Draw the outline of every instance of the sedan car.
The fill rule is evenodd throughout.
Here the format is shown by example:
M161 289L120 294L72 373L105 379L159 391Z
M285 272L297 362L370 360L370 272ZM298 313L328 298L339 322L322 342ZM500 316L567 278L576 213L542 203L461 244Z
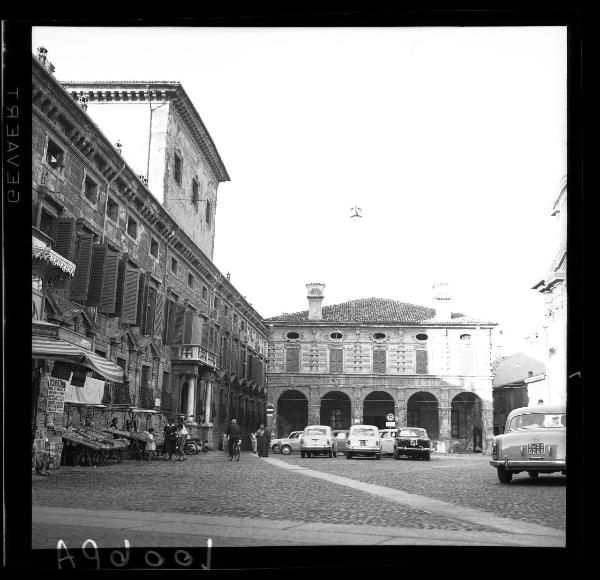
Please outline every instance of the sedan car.
M278 438L271 440L271 450L275 453L280 453L287 455L295 451L300 451L300 437L303 431L293 431L285 438Z
M492 443L492 459L489 463L497 469L497 474L501 483L510 483L514 474L526 471L530 477L538 477L540 473L550 473L559 472L566 475L566 406L545 406L541 406L517 408L510 412L507 418L504 434L495 436Z
M398 430L394 444L393 458L397 460L402 456L420 458L429 461L432 448L432 443L425 429L418 427L406 427Z
M349 430L334 430L333 435L336 441L337 447L337 452L341 453L346 454L347 442Z
M330 457L335 457L337 452L337 445L330 426L320 425L310 425L305 428L300 438L300 452L302 458L320 454L324 454Z
M377 427L372 425L364 425L358 424L350 426L346 454L346 458L349 459L356 456L370 456L375 457L378 461L381 457L381 444L379 436L379 431Z
M381 446L381 451L382 455L392 455L394 450L394 446L395 438L397 433L397 429L381 429L379 433L380 433Z

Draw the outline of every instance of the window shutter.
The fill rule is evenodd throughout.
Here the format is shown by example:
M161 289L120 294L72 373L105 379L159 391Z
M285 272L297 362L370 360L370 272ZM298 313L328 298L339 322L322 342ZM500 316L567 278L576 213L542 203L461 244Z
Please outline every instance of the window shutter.
M94 244L92 247L92 256L88 292L86 305L89 306L96 307L100 305L106 258L108 247L106 244Z
M135 324L137 317L137 313L139 286L140 271L129 264L125 265L122 295L121 320L122 323Z
M178 344L182 344L183 336L184 325L185 311L185 306L175 304L174 307L173 323L172 338L172 344L176 345Z
M38 209L40 204L34 201L32 201L32 225L37 228L39 227L38 220Z
M208 320L206 318L202 318L202 330L201 345L205 347L206 348L208 348L209 332Z
M114 314L115 310L117 283L119 260L121 253L107 248L106 258L100 303L98 311L107 314Z
M117 289L115 307L115 313L121 316L122 310L124 293L125 275L127 264L127 258L128 254L124 253L119 262L118 272L117 279Z
M299 348L287 348L286 351L286 372L298 372L299 368Z
M385 349L378 348L373 350L373 373L386 373L386 353Z
M163 323L165 312L165 296L163 293L157 292L156 299L155 311L154 330L154 335L159 338L162 336L163 328Z
M163 330L163 344L171 344L171 333L173 309L173 305L172 301L168 299L166 295L164 299L165 305L164 309Z
M427 351L423 350L416 350L416 374L428 374L427 365Z
M183 344L191 344L192 332L192 324L194 312L191 310L187 310L185 313L185 321L184 325Z
M76 268L72 290L72 299L76 301L83 302L87 301L91 268L92 259L93 235L84 235L79 237L79 244Z
M155 307L156 297L156 290L154 287L148 286L146 298L145 313L144 325L142 334L149 336L153 336L154 328Z
M76 223L74 218L58 218L56 221L56 234L54 246L54 250L70 261L74 261L76 237Z
M146 311L145 309L147 296L149 277L149 273L141 273L139 280L138 295L137 312L135 325L142 329L144 325Z

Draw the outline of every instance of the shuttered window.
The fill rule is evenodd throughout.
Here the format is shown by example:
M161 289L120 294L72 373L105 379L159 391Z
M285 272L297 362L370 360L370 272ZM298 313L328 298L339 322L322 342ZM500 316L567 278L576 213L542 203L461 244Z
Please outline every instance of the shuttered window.
M185 344L191 344L192 338L192 326L194 313L193 310L188 309L185 313L184 329L183 342Z
M207 319L203 317L202 320L202 325L201 334L202 332L201 341L201 345L205 347L206 348L208 348L209 336L209 328L208 321Z
M148 273L143 273L140 277L139 281L138 292L138 299L136 320L135 325L142 329L144 325L146 312L145 308L150 276Z
M170 344L170 327L170 318L172 310L172 301L165 296L164 299L164 303L163 330L163 344Z
M386 350L381 348L374 348L373 351L373 373L384 374L386 373Z
M144 307L145 311L144 320L144 324L142 330L142 334L149 336L153 336L154 332L155 309L156 299L156 294L157 292L155 288L151 286L148 286Z
M343 349L330 349L330 373L339 373L343 372Z
M184 327L185 317L185 307L181 305L175 304L173 308L172 339L171 344L175 345L182 344Z
M157 292L156 299L155 313L154 330L154 335L161 338L163 331L163 325L165 310L165 296L163 293Z
M428 374L428 360L427 351L423 350L416 350L416 374Z
M92 260L93 235L84 235L79 237L78 244L78 253L75 274L72 289L72 299L76 301L83 302L87 301Z
M104 273L100 303L98 309L99 312L107 314L114 314L116 302L116 293L120 253L109 248L107 248Z
M299 358L300 348L286 348L286 372L299 372Z
M54 246L54 250L70 261L74 261L75 248L76 242L76 223L74 218L58 218L56 221L56 234Z
M459 371L461 375L472 375L474 371L474 358L472 349L465 348L460 351L460 371Z
M120 315L122 323L132 324L136 324L138 300L140 271L128 262L128 258L124 257L120 259L117 283L117 289L115 307L115 314Z

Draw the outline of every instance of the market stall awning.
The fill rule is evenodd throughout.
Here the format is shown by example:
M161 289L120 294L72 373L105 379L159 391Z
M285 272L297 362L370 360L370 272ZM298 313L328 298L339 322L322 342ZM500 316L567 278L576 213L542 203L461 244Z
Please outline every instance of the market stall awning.
M32 339L32 357L50 360L59 360L81 365L93 370L106 379L118 383L123 383L124 379L124 372L122 368L111 361L100 356L92 352L65 341L64 340L33 336Z

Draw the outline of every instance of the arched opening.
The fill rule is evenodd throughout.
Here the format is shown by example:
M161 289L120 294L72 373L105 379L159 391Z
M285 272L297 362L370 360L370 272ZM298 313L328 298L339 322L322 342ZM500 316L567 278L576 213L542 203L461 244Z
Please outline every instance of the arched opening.
M453 442L453 447L452 451L470 451L481 452L483 447L483 434L482 403L480 398L476 395L472 393L461 393L454 397L451 403L451 435Z
M337 391L331 391L322 397L321 401L320 416L320 423L323 425L329 425L333 429L349 429L351 422L351 403L349 397L344 393Z
M179 402L179 408L178 410L179 414L185 415L186 414L188 394L188 383L184 382L181 387Z
M386 415L389 413L394 414L394 400L392 396L385 392L379 391L370 393L365 399L363 406L363 423L376 426L380 429L386 428Z
M439 439L439 421L438 402L435 396L430 393L424 392L417 392L408 399L407 406L407 427L420 427L425 429L431 439Z
M287 390L279 398L277 404L277 422L276 426L277 432L277 436L287 436L291 431L304 429L308 422L308 401L306 397L302 392L295 390Z

